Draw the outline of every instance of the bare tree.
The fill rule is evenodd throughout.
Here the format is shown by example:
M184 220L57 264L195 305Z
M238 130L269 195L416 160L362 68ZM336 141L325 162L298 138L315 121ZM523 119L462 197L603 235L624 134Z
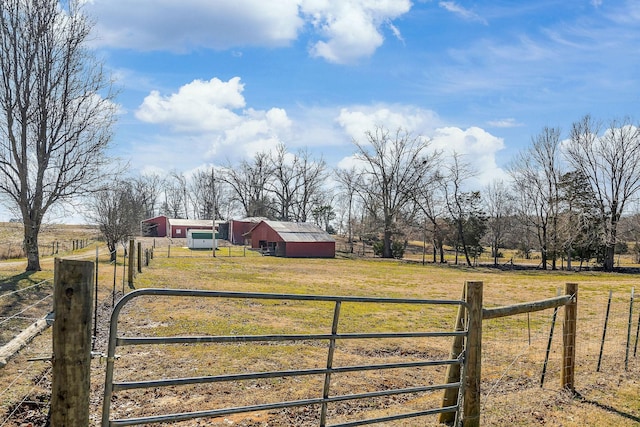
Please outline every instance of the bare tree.
M27 271L40 270L38 238L44 216L52 206L88 193L100 184L107 163L106 152L111 136L111 128L115 115L115 107L109 81L103 73L100 62L96 60L85 47L91 26L80 10L81 1L71 0L61 3L57 0L3 0L0 5L0 191L9 206L21 213L24 226L24 246L27 257Z
M486 188L484 192L484 202L488 218L488 227L491 250L494 261L494 265L498 266L498 260L499 248L502 247L504 237L509 227L512 218L514 198L508 188L502 180L497 180L490 183Z
M166 215L172 218L181 218L188 219L188 213L187 209L188 205L187 196L186 178L183 177L182 174L176 171L172 171L165 179L163 183L164 201L161 207L161 212Z
M296 157L299 171L300 183L293 207L294 219L299 222L306 222L311 213L314 208L325 205L324 200L328 198L326 192L322 190L326 177L326 164L323 158L316 159L312 159L307 149L297 152Z
M312 159L308 150L301 150L294 154L287 152L285 144L279 144L275 152L268 157L271 164L272 179L268 180L268 191L273 196L274 204L277 208L277 216L279 220L287 221L306 222L312 210L318 206L318 202L322 197L321 193L325 177L326 164L323 159Z
M514 180L515 190L520 193L520 213L519 218L528 222L535 227L541 252L542 268L547 269L549 258L552 262L552 269L556 269L556 260L559 248L558 232L559 188L559 181L563 171L560 159L560 129L545 127L536 137L532 138L532 144L525 151L521 152L509 167L509 173Z
M574 168L585 176L593 189L604 229L602 235L605 253L603 265L604 271L612 271L614 267L615 246L617 242L617 230L618 224L627 204L640 188L640 130L627 118L620 121L613 120L603 135L599 136L600 126L587 114L579 121L573 124L569 141L566 147L568 160Z
M135 188L130 182L122 181L114 181L108 186L92 194L88 202L88 209L85 213L87 219L98 225L110 252L111 262L116 260L116 249L118 244L126 241L137 233L140 222L143 218L145 207L136 200Z
M229 165L220 178L230 186L231 200L240 203L247 217L271 217L272 207L267 197L267 189L269 181L272 177L272 169L267 153L257 153L254 157L252 162L243 161L236 167Z
M199 219L220 219L225 217L221 212L221 207L223 206L222 195L223 186L224 182L219 179L220 172L217 172L213 166L207 170L198 170L191 178L189 186L195 217Z
M274 195L274 200L277 205L277 219L284 221L290 221L292 218L292 211L294 203L302 183L301 169L298 156L288 154L285 144L279 144L274 152L268 157L271 167L272 179L267 181L270 194Z
M354 253L353 242L353 229L354 219L353 215L354 209L354 199L356 195L357 185L359 174L355 168L349 169L336 169L335 174L339 184L340 189L340 193L346 201L347 207L347 233L349 249L349 253Z
M357 149L355 157L363 162L362 179L358 181L357 188L370 207L379 207L383 226L383 243L382 258L392 258L392 237L397 230L396 223L402 210L413 200L425 177L429 175L438 156L438 152L428 152L429 142L426 138L419 136L413 136L407 131L399 129L393 134L383 127L378 127L373 131L365 132L367 144L353 141Z
M149 218L156 215L156 206L162 189L163 179L157 174L146 174L137 177L132 180L133 192L136 199L136 203L142 207L144 217Z
M444 248L444 241L447 231L448 226L444 221L446 206L442 189L442 177L440 172L436 171L435 173L426 178L416 193L415 202L418 209L424 217L423 224L426 242L426 234L430 233L433 250L432 254L434 263L438 262L438 254L440 263L445 263Z
M465 182L477 174L462 158L461 154L454 152L451 158L452 162L444 167L446 171L439 181L444 191L444 200L450 217L456 228L457 233L455 238L456 256L456 264L457 260L458 247L462 248L467 265L471 267L471 250L479 249L479 241L485 229L486 218L479 208L480 192L463 192ZM476 223L483 226L482 228L476 227Z

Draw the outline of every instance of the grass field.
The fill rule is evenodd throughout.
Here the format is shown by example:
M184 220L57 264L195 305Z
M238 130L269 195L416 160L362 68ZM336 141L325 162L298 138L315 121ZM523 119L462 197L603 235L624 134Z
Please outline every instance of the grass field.
M465 280L484 281L484 306L491 307L552 297L568 282L579 283L578 336L576 387L580 397L574 397L560 389L561 311L558 318L544 387L539 384L552 316L551 311L485 321L483 335L482 425L627 426L640 424L640 368L632 348L627 371L624 364L631 289L640 283L634 274L583 272L502 271L485 268L468 268L392 261L340 258L327 260L263 257L238 248L220 248L215 258L200 252L194 252L158 239L150 266L135 277L135 287L183 288L248 292L444 299L459 299ZM119 324L121 333L128 336L289 333L325 330L331 325L331 307L326 304L229 301L178 300L174 298L144 298L126 308ZM250 345L246 344L137 346L118 348L116 380L144 379L281 369L319 367L326 363L326 346L305 342L294 344ZM311 378L307 380L270 379L194 387L122 392L114 398L113 411L118 417L205 409L318 396L322 380ZM453 328L455 309L394 307L383 311L371 306L344 306L341 331L397 331ZM384 340L337 344L336 363L347 365L447 357L451 340ZM28 357L50 353L50 331L35 341L0 372L1 412L14 409L16 400L28 395L30 400L46 399L46 381L36 386L49 362L25 362ZM437 406L442 398L440 393L338 404L329 409L332 423ZM370 372L338 377L335 392L352 392L443 382L443 368L416 371ZM317 407L307 411L290 409L215 420L184 422L175 425L302 426L317 425ZM100 315L103 321L110 310L114 285L118 293L131 290L125 285L121 258L115 268L101 255L99 266ZM92 419L96 423L100 416L105 364L96 358L92 365ZM600 373L596 369L609 290L614 294ZM391 426L422 426L435 424L435 417L385 424ZM0 267L5 282L20 273ZM104 321L96 347L104 349ZM632 346L638 316L637 305L633 315ZM47 267L37 278L53 274Z

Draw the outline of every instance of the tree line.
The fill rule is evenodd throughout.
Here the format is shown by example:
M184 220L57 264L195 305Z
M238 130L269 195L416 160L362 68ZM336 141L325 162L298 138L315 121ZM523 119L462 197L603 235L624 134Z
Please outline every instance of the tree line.
M175 171L163 176L147 175L120 182L95 198L92 210L96 222L109 217L109 212L117 212L131 219L127 235L137 232L141 220L157 214L164 214L173 218L218 219L253 217L299 222L312 221L328 231L345 235L351 252L357 243L372 244L376 253L385 258L401 256L410 239L425 239L432 248L433 262L445 262L445 247L453 248L456 258L469 265L488 247L496 265L502 249L515 249L527 259L535 250L540 253L542 269L556 269L561 259L569 269L576 260L581 263L596 258L608 272L614 268L614 257L627 241L635 241L634 216L628 215L640 185L640 132L629 120L613 121L605 128L588 115L573 124L564 139L559 128L545 128L507 165L508 180L495 180L481 189L469 188L476 174L463 154L433 150L429 138L414 135L403 129L393 131L381 126L366 132L363 141L354 140L353 166L348 169L329 169L322 157L314 158L306 149L291 153L283 143L273 151L261 152L238 163L201 169L188 177ZM126 236L113 235L113 245ZM121 207L107 206L121 202Z

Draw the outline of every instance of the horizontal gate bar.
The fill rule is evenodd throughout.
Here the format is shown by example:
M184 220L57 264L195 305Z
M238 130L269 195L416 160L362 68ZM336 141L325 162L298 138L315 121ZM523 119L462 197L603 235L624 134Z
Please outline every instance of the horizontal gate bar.
M346 302L354 302L398 304L451 305L460 305L467 306L466 301L458 300L441 300L419 299L371 297L347 296L331 296L300 294L251 293L220 291L214 291L183 289L146 288L132 291L128 293L119 300L117 305L124 305L128 300L145 295L166 296L184 296L222 298L257 299L278 300L319 301L335 302L339 301Z
M466 336L467 331L453 331L449 332L409 332L383 333L323 334L261 335L253 336L187 336L165 337L117 337L117 346L133 345L158 344L212 343L232 343L270 341L303 341L307 340L352 339L371 339L394 338L434 338L443 337Z
M119 419L111 420L109 426L123 426L174 421L183 421L196 418L215 417L243 413L294 407L317 405L325 402L329 403L343 401L394 395L436 391L440 390L460 387L461 383L453 383L404 389L385 390L385 391L329 397L325 399L321 398L309 399L248 406L204 411L190 412L124 419ZM448 407L434 410L441 412L449 412L458 408Z
M342 373L392 369L412 368L449 365L458 364L462 364L462 360L456 359L443 360L372 365L352 366L334 368L328 369L325 368L319 369L279 371L274 371L255 373L209 376L170 379L164 380L155 380L131 382L113 382L113 391L183 385L199 384L257 379L272 378L280 378L296 376L323 375L327 373Z
M368 425L377 423L393 421L431 415L448 412L453 412L458 410L459 406L455 404L455 406L444 407L417 412L401 414L358 421L336 424L329 426L330 427L352 427L364 425Z

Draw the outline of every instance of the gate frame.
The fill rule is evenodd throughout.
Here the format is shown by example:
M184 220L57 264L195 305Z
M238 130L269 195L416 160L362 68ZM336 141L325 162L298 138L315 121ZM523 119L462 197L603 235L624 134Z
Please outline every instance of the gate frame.
M337 333L341 303L345 302L387 304L456 305L477 313L465 300L442 300L306 295L210 291L200 290L146 288L130 292L117 302L111 315L103 401L102 426L121 426L219 416L290 407L321 405L320 427L326 427L327 403L367 398L430 391L453 389L461 390L465 386L461 381L427 386L387 390L351 395L329 396L331 373L364 371L369 370L451 365L460 365L464 372L468 356L463 352L456 357L445 360L436 360L376 365L349 366L337 368L332 366L336 340L400 338L456 337L471 339L470 328L448 332L351 333L341 334ZM193 336L157 337L118 337L118 318L123 307L133 299L142 296L204 297L215 298L335 302L331 334ZM329 342L326 368L288 371L272 371L249 374L241 374L135 382L113 383L116 346L153 344L247 342L272 341L299 341L304 340L320 340ZM304 375L325 375L322 398L318 398L241 407L114 420L110 420L111 400L114 392L120 390L207 383L246 379L301 376ZM450 412L460 412L460 398L455 405L396 415L332 425L338 427L356 426Z

